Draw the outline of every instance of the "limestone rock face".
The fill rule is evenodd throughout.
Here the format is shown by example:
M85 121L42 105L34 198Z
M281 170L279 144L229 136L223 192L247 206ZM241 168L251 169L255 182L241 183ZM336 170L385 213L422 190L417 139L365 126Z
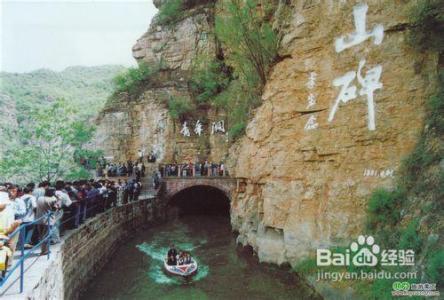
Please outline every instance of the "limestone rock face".
M211 22L212 9L208 7L198 7L187 11L187 16L172 27L168 25L163 26L154 21L151 25L149 31L140 38L133 47L133 57L139 61L144 61L150 64L163 63L165 68L174 69L189 70L193 59L200 54L206 54L211 55L215 50L215 45L214 40L210 38L209 34L213 29Z
M246 135L230 149L230 168L235 170L235 176L246 178L249 184L232 203L232 225L239 233L238 242L253 245L262 261L295 263L302 257L315 253L315 249L348 242L365 232L363 224L369 194L377 187L391 187L394 183L401 160L413 148L423 124L424 102L433 85L436 74L437 56L416 53L407 43L408 28L407 5L392 1L368 0L360 4L350 1L309 1L295 0L287 9L290 15L288 23L280 27L283 33L280 54L284 59L274 66L264 91L263 102L248 125Z
M184 4L190 8L183 12L183 17L179 22L165 26L159 25L155 18L150 26L149 30L137 41L133 48L133 55L139 62L145 62L149 65L154 66L161 65L161 70L156 79L156 83L147 84L136 96L123 93L116 96L113 103L109 103L100 115L97 121L98 127L96 142L97 147L105 150L106 156L111 157L117 162L137 159L139 149L147 154L152 150L157 156L159 162L169 163L176 161L180 163L206 159L219 162L227 156L228 150L227 138L225 134L211 134L211 123L223 120L224 116L214 109L208 108L199 109L193 116L182 120L172 119L168 112L166 103L169 97L179 97L190 100L191 95L188 88L189 71L194 59L200 55L216 56L216 42L209 35L213 30L214 11L209 1L188 1ZM198 120L202 126L203 131L200 136L194 132L195 127ZM181 132L185 122L190 133L190 137L185 137ZM154 5L161 5L161 1L157 1Z
M101 116L99 120L97 144L100 149L106 149L106 155L117 161L125 161L128 159L133 159L137 157L139 148L147 154L151 151L155 152L159 159L164 159L166 150L165 147L167 138L171 138L170 133L168 130L171 121L167 114L167 109L155 99L157 93L151 90L142 94L136 103L123 101L117 106L117 109L104 112Z

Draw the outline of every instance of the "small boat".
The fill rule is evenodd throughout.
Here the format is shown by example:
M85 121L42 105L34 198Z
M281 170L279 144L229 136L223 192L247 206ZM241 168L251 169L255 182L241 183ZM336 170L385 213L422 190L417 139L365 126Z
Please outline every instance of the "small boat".
M184 277L192 276L193 275L197 272L198 268L197 262L193 259L192 259L190 264L174 265L168 265L168 261L166 257L164 260L164 267L167 273Z

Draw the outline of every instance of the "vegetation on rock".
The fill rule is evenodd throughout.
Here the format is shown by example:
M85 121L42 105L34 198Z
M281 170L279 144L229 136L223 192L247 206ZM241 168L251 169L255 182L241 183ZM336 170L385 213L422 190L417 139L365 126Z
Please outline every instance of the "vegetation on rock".
M195 105L188 99L184 97L167 96L167 105L170 116L174 119L184 119L184 118L195 110Z
M410 12L410 18L412 22L412 28L410 36L410 43L421 50L427 50L442 51L444 48L444 6L442 0L420 0L422 1L415 2Z
M234 79L228 87L213 100L217 105L226 111L230 128L229 133L232 138L236 138L242 135L246 127L247 122L253 109L261 103L260 97L267 78L268 73L277 54L278 38L266 18L266 14L259 8L257 1L253 0L240 1L236 0L229 0L222 3L222 13L216 19L215 29L216 35L226 50L225 62L233 69L233 75Z
M138 89L151 78L160 71L161 67L161 63L151 66L144 62L142 62L136 67L132 67L114 77L113 81L115 85L115 93L123 92L134 93Z
M257 87L258 84L264 86L266 82L268 72L272 62L276 56L278 43L277 37L270 25L264 17L264 13L258 7L257 1L253 0L240 1L236 0L230 0L225 2L223 7L226 14L222 13L216 20L216 27L215 29L217 36L228 50L227 62L234 67L239 76L243 76L249 84Z
M192 75L189 84L192 93L193 93L196 100L199 104L211 103L216 95L226 89L231 79L231 71L222 61L204 56L199 56L194 62L192 70Z
M157 20L158 24L163 25L167 25L176 23L181 17L183 10L183 1L181 0L167 0L160 8L157 16Z

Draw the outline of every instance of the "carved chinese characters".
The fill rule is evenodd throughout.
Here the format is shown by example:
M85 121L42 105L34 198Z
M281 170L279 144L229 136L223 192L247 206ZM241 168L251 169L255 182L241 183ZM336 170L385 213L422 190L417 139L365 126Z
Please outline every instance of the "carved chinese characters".
M377 65L368 69L363 76L363 69L366 64L366 60L364 59L359 62L358 71L351 71L333 80L333 85L340 88L339 93L329 113L328 121L332 122L339 107L340 103L346 103L351 100L357 99L360 96L365 96L367 101L368 121L368 129L372 131L376 129L376 123L374 97L374 92L383 86L380 80L382 72L382 65ZM335 42L335 50L339 52L359 44L372 37L375 45L381 44L384 32L382 25L376 25L371 31L367 32L366 27L366 14L369 7L363 3L355 6L353 12L355 27L355 32L339 38ZM356 78L359 85L359 89L354 83Z
M371 31L367 31L366 27L366 15L369 7L365 4L357 4L353 9L353 15L354 19L355 31L346 35L336 39L335 44L335 49L338 53L348 48L350 48L363 42L372 37L375 45L381 45L384 35L384 30L383 26L379 24L374 26Z
M213 135L219 133L225 134L225 127L224 120L219 120L221 121L212 122L211 127L211 134ZM198 136L202 135L204 131L203 123L199 120L197 120L194 126L193 132ZM188 126L188 122L187 121L183 122L182 127L179 133L185 137L189 137L191 136L191 132Z

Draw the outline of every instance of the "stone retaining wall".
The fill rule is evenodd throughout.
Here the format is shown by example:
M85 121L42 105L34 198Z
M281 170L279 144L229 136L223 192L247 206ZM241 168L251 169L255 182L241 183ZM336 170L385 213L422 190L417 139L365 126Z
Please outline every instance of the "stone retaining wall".
M28 299L58 299L75 300L80 298L80 294L86 287L89 281L96 275L112 256L120 243L131 236L134 231L158 219L160 211L155 209L157 200L154 198L142 200L111 209L89 220L78 229L67 234L60 247L53 247L53 260L46 270L42 270L42 276L39 283L34 288ZM54 281L54 284L47 284Z

